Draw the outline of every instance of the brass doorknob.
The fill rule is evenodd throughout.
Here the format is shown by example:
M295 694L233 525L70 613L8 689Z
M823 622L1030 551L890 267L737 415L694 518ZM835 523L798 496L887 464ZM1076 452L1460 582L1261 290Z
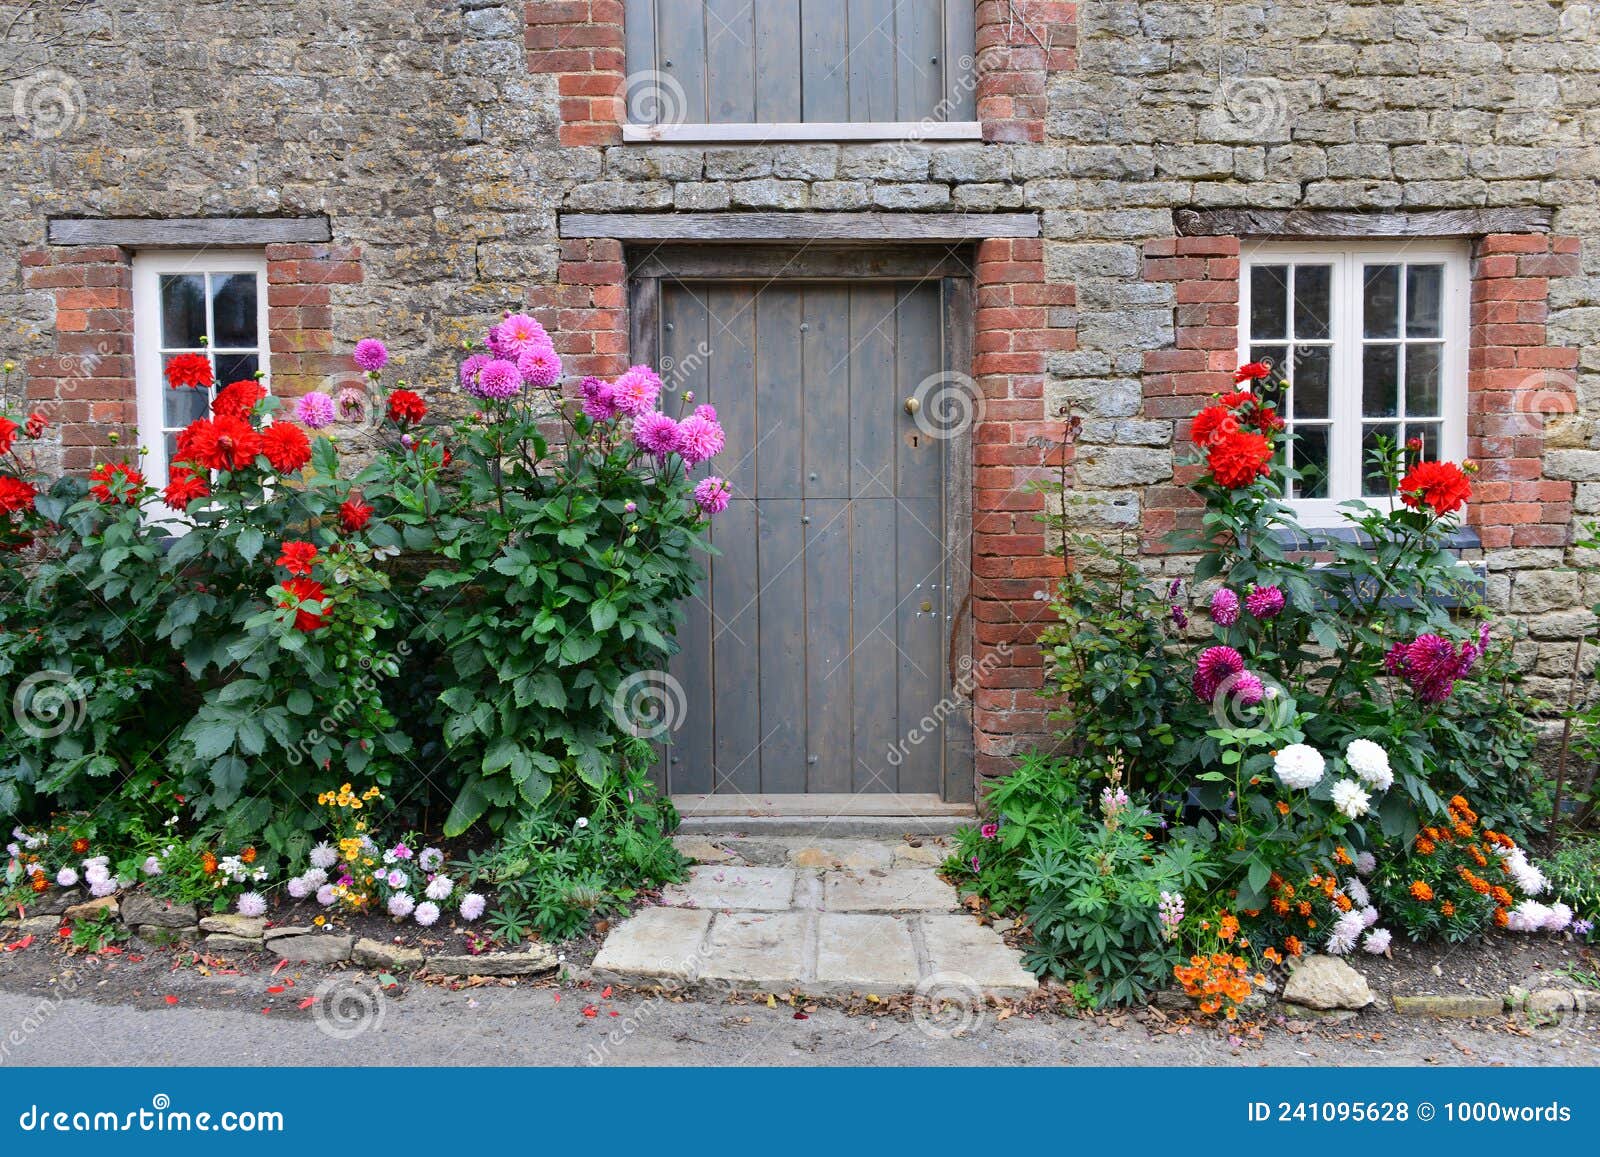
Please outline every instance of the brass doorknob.
M903 407L906 413L910 415L914 415L920 411L920 401L915 397L909 397L904 400Z

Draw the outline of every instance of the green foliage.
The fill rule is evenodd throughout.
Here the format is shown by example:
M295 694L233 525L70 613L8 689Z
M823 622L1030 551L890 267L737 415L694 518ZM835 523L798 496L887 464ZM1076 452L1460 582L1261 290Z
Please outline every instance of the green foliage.
M1600 839L1588 836L1571 839L1538 865L1550 881L1552 894L1571 906L1578 918L1587 918L1592 925L1600 920ZM1597 938L1592 926L1586 937L1591 943Z
M648 781L625 765L597 789L576 778L561 781L538 813L521 818L508 828L490 851L470 855L454 866L472 885L496 892L499 898L487 921L498 937L514 944L535 933L545 939L564 939L584 933L593 919L623 912L642 889L682 880L687 863L664 833L677 825L677 816L669 801L656 798ZM643 759L644 752L628 752L629 761Z
M1060 822L1062 816L1083 807L1088 795L1087 779L1094 774L1086 760L1058 758L1035 752L1025 754L1011 773L996 783L985 799L991 821L982 825L962 828L955 833L956 850L943 867L946 873L962 881L963 890L976 895L1001 913L1023 909L1029 893L1019 876L1022 868L1044 834Z

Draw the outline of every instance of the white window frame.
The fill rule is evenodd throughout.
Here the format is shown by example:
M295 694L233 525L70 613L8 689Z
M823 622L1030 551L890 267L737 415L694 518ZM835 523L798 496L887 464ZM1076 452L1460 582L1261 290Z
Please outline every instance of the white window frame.
M163 357L160 276L175 273L235 274L249 273L257 276L257 348L262 387L271 393L267 262L263 250L182 250L178 251L140 250L133 257L133 313L138 440L144 454L141 467L149 483L159 489L165 487L170 479L165 437ZM207 297L207 331L214 334L209 293ZM215 366L215 350L206 351ZM229 384L218 381L213 390Z
M1241 253L1238 352L1240 364L1249 361L1252 346L1290 344L1283 339L1250 339L1252 268L1257 265L1311 264L1332 266L1330 293L1330 388L1329 499L1289 499L1298 519L1309 528L1330 528L1348 524L1340 511L1358 500L1377 506L1389 500L1383 496L1362 496L1361 485L1365 466L1362 448L1362 351L1365 344L1388 344L1397 339L1364 337L1362 269L1366 263L1443 265L1441 304L1440 457L1452 461L1466 457L1468 354L1470 319L1470 261L1466 244L1435 239L1415 240L1397 239L1314 242L1265 241L1245 246Z

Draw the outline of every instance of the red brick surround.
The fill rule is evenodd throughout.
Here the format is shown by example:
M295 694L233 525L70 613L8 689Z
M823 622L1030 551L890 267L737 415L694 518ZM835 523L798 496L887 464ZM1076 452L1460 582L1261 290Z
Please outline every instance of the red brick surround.
M557 76L561 121L559 141L568 146L596 146L620 143L625 111L624 79L626 63L622 0L530 0L525 9L525 39L529 70L537 75Z
M977 118L983 123L984 140L999 142L1042 142L1045 138L1048 73L1077 68L1077 4L1058 0L979 0L976 15Z
M24 366L26 407L44 412L60 448L60 468L83 473L108 456L121 460L138 444L132 294L132 251L113 246L36 247L20 255L26 287L52 292L56 309L54 329L47 335L52 351L29 358ZM290 244L266 246L271 385L275 396L290 397L327 385L327 380L350 369L347 355L334 352L331 285L359 283L362 279L359 248L325 244Z

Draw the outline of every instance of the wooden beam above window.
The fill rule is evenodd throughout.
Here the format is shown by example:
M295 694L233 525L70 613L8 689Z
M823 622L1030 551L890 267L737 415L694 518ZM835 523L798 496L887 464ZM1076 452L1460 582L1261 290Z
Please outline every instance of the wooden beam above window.
M563 213L560 218L560 235L564 238L606 238L627 241L674 242L814 241L818 240L962 242L996 238L1032 238L1042 236L1038 215L1031 213L941 213L755 212L751 213Z
M921 141L982 140L982 124L977 121L925 121L736 123L628 124L623 127L624 141L631 143L768 143L772 142Z
M1505 233L1541 233L1550 231L1552 214L1548 208L1527 207L1457 209L1403 213L1371 213L1350 211L1217 209L1213 210L1177 210L1175 216L1177 230L1181 235L1332 239L1394 237L1463 237Z
M325 216L300 218L237 218L157 219L55 218L48 223L48 242L53 245L113 245L125 248L255 246L278 243L319 243L332 241L330 219Z

